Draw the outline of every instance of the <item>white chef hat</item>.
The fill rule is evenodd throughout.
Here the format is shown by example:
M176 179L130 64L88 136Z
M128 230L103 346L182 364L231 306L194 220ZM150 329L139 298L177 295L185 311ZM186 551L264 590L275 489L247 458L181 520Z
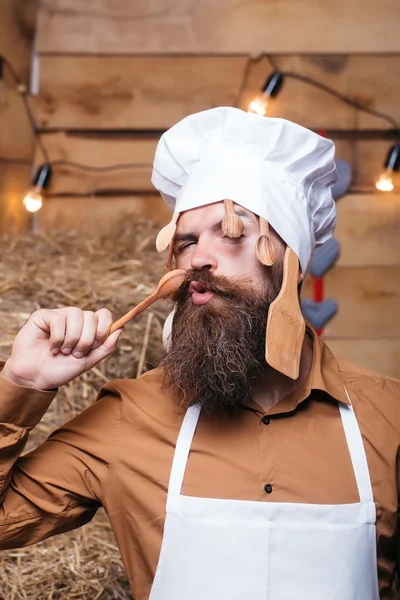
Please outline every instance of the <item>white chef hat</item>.
M333 142L287 120L275 118L263 117L230 107L220 107L190 115L165 132L158 143L153 166L152 182L174 212L180 212L226 199L230 199L267 220L298 257L303 273L305 273L315 247L321 245L332 236L336 220L335 204L332 198L331 188L336 179Z

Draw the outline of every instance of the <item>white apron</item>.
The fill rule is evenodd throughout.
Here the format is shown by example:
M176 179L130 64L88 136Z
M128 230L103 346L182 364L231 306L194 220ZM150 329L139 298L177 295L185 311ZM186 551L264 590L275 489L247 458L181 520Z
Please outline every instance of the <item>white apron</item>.
M177 442L169 483L164 534L158 565L149 600L379 600L375 533L376 512L364 446L353 408L340 404L339 408L360 496L360 503L340 505L324 505L247 501L201 498L182 495L181 491L187 460L200 412L198 406L187 409Z

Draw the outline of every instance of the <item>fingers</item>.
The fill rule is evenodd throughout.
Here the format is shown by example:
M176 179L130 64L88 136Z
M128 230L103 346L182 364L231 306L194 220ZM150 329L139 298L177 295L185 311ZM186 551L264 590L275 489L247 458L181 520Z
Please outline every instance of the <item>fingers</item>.
M98 321L94 347L95 348L99 346L107 339L113 320L112 313L107 309L103 308L94 313L97 315Z
M66 351L72 352L74 357L81 358L87 354L93 347L96 336L98 318L96 314L90 311L84 311L81 313L82 325L79 336L72 340L76 343L71 346L67 340L68 331L68 327L67 325L66 339L65 344L66 348L61 348L61 350L65 355ZM78 324L74 321L74 325L78 330Z
M109 356L116 350L119 337L124 330L121 328L112 333L105 341L104 343L97 348L92 350L87 356L86 360L87 362L87 368L90 369L101 361Z
M49 347L52 352L57 353L59 348L62 346L65 338L66 320L60 313L55 310L46 309L42 309L33 313L28 321L27 326L31 320L31 322L38 327L41 331L50 336L49 341Z
M91 323L88 325L89 316L84 317L86 313L77 308L69 307L66 311L66 324L65 337L60 349L63 354L67 355L75 352L75 350L82 337L84 327L84 323L86 325L85 330L85 340L90 338Z
M113 321L111 312L107 309L101 309L96 312L88 311L83 311L78 308L72 307L68 307L54 310L43 309L38 311L32 315L31 319L45 334L49 335L49 348L55 354L60 351L65 355L71 354L77 358L81 358L87 355L91 351L101 346L107 338L111 325Z
M82 327L79 337L72 348L73 357L80 358L87 355L92 350L100 346L106 339L112 323L112 316L110 311L106 309L101 309L95 313L90 311L82 311L83 320ZM68 333L68 326L67 328L65 344L67 348L71 347L67 341ZM74 321L74 326L76 325L78 331L78 325ZM64 347L60 350L65 353Z

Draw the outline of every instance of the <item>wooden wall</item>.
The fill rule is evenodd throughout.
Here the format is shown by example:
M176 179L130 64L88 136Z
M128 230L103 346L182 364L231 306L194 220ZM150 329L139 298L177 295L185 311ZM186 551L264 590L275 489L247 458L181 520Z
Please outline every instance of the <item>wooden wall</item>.
M399 50L398 24L398 6L396 0L378 0L362 3L358 0L274 0L248 0L241 2L234 0L184 0L134 0L84 0L42 0L38 24L38 52L43 53L117 54L209 53L256 54L261 52L353 53L361 52L374 53L395 52Z
M19 94L15 91L15 84L4 66L3 80L0 87L0 231L14 232L29 227L29 218L21 203L21 197L29 183L31 177L34 140ZM22 81L28 86L33 39L35 30L36 4L35 0L1 0L0 9L0 54L10 60ZM13 158L15 162L8 162Z
M43 229L78 227L108 229L123 216L134 219L136 214L145 214L162 224L168 220L170 213L150 185L152 159L161 132L190 113L222 105L247 106L272 70L267 53L279 69L311 77L378 111L387 112L400 122L400 44L396 0L376 0L361 7L358 0L300 0L296 3L280 0L272 3L265 0L210 2L163 0L149 2L122 0L40 0L37 15L34 91L38 93L30 98L41 137L54 164L53 182L38 221ZM389 123L344 104L323 91L289 78L278 97L270 102L268 114L290 119L310 128L333 131L338 157L353 163L353 180L350 194L339 200L337 237L343 247L339 263L326 279L326 295L339 301L339 313L326 329L326 338L334 350L356 363L400 377L400 330L397 318L400 290L400 186L395 194L377 194L374 187L391 141L383 135ZM0 151L29 162L32 150L32 139L16 93L8 86L0 95ZM30 57L28 28L20 25L22 10L16 15L14 0L3 0L8 21L0 21L0 30L13 44L0 50L12 55L23 78L27 78ZM0 201L21 216L7 219L7 229L26 226L26 216L20 210L19 198L30 177L30 165L8 165L0 184ZM86 171L68 162L101 169L114 164L130 164L123 170ZM34 156L35 167L44 161L38 146ZM32 16L34 0L17 0L28 7ZM350 130L369 132L368 136L349 135ZM307 282L304 295L311 295L311 285Z

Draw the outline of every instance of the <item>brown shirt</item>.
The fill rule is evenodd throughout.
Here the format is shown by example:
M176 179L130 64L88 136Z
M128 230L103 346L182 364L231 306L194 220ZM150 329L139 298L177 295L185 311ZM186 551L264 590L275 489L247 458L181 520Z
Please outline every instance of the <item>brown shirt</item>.
M45 412L55 394L18 387L0 378L0 550L33 543L60 532L77 527L90 520L100 505L105 507L118 543L135 598L141 600L148 598L156 568L163 534L166 497L171 464L183 413L169 394L161 390L158 371L154 370L135 380L116 380L104 386L94 404L56 432L42 445L24 457L18 458L29 433ZM364 441L377 509L377 543L380 596L382 600L393 598L391 590L396 566L398 548L397 517L399 492L400 382L336 359L324 343L315 338L313 364L305 387L281 401L270 410L267 419L259 406L245 408L232 417L209 417L201 414L188 462L183 489L186 495L272 502L315 503L354 503L360 501L340 417L337 402L347 403L344 383L351 398Z

